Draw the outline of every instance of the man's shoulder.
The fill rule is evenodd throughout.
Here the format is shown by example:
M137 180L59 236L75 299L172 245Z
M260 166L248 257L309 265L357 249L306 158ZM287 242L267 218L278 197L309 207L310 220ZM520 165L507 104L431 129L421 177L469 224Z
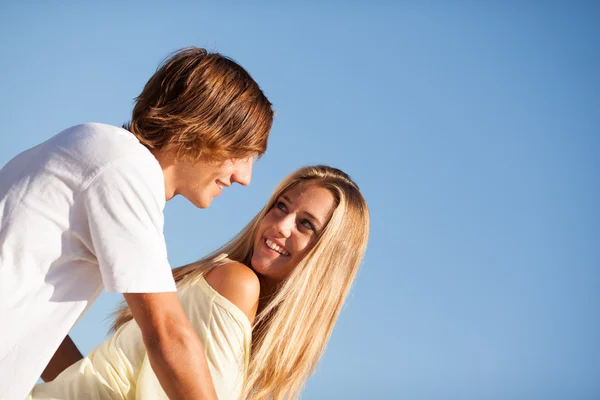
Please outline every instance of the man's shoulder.
M71 163L76 168L81 168L83 173L82 186L87 188L87 182L90 182L102 174L122 174L126 173L132 176L151 177L162 182L162 176L158 162L152 153L130 132L123 128L106 124L92 122L75 125L58 134L53 140L53 144L57 150L58 157L67 158L67 164Z
M138 148L140 149L144 148L133 134L123 128L103 123L87 122L67 128L56 136L54 142L60 146L71 147L81 147L90 152L95 153L115 153L119 154L123 152Z

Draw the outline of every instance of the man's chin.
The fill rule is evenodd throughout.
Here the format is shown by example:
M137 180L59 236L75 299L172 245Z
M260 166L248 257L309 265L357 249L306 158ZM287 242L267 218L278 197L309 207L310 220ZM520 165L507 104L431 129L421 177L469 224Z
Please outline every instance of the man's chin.
M212 200L208 201L202 201L195 204L196 207L201 209L205 209L209 207L212 203Z
M208 208L211 204L213 199L209 199L197 198L191 199L186 197L186 199L192 203L195 207L202 209Z

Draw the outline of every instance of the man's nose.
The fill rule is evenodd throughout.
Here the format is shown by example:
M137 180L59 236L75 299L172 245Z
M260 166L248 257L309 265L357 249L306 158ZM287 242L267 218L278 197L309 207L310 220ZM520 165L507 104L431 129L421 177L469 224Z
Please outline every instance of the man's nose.
M232 177L232 181L236 182L244 186L249 185L251 181L253 164L252 162L252 158L248 158L250 159L244 160L239 162L236 170Z

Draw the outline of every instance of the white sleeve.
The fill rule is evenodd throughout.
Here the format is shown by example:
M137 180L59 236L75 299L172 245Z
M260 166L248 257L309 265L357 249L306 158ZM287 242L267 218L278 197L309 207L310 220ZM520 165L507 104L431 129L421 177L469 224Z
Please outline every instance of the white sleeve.
M165 204L164 191L164 178L155 160L148 160L138 157L118 160L106 167L95 177L82 193L84 208L88 221L92 249L98 261L105 289L110 292L134 293L173 292L176 288L168 260L163 230L164 221L163 210Z

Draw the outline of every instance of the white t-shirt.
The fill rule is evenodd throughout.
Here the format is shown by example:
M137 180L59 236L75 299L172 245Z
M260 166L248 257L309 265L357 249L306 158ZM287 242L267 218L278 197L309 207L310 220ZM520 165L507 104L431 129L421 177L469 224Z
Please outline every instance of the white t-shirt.
M163 231L163 210L165 203L164 177L158 161L130 132L118 127L94 123L88 123L69 128L41 144L18 155L0 170L0 399L20 400L26 397L65 336L103 289L113 292L167 292L176 290L168 261Z

